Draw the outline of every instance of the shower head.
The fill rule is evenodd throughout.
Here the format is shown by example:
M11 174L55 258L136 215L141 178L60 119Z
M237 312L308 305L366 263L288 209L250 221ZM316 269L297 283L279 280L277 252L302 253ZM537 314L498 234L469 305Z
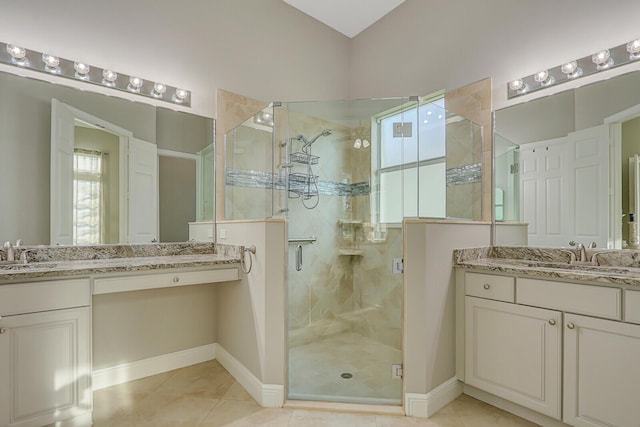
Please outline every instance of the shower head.
M322 132L314 137L307 141L302 135L299 135L298 138L299 140L304 141L304 146L303 144L302 150L304 150L312 144L319 138L322 136L327 136L331 135L333 131L330 129L324 129Z

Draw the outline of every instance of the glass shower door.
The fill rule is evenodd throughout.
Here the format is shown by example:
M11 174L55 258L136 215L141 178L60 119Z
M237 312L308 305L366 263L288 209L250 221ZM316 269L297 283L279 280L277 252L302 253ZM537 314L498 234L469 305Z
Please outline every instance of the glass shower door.
M402 364L402 310L403 302L402 275L392 273L392 258L402 258L402 228L397 224L393 227L371 221L371 202L372 151L378 134L374 114L399 104L397 99L380 101L347 101L286 104L276 115L286 122L286 130L278 134L284 176L289 178L286 195L289 248L287 269L288 327L288 399L294 399L399 405L402 398L402 378L392 378L392 364Z

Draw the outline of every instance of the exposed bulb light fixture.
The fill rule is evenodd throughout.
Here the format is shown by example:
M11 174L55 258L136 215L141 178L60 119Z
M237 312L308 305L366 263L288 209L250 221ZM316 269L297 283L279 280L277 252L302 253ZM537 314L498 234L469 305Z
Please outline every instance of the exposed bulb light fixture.
M131 76L129 80L129 83L127 89L132 92L137 93L139 93L142 86L144 84L144 80L136 76Z
M370 146L370 142L366 139L365 138L362 142L363 149L364 148L368 148Z
M554 77L550 75L549 71L547 70L542 70L534 75L534 80L542 86L547 86L554 83L555 81Z
M629 54L629 59L633 61L639 59L640 59L640 39L635 39L637 40L633 40L626 44L626 49Z
M165 85L161 83L154 83L152 94L152 96L156 97L157 98L162 98L164 93L166 92L166 85Z
M360 149L362 146L362 140L359 138L357 138L354 142L353 147L357 149Z
M592 62L596 65L598 70L606 69L610 67L614 64L614 60L611 57L610 50L606 49L593 54L592 57Z
M521 79L517 79L512 81L509 84L510 89L514 91L519 94L522 94L528 91L528 85Z
M42 60L45 65L46 72L47 71L48 71L52 73L59 73L60 71L59 67L60 59L56 56L44 53L42 55Z
M549 87L601 72L640 60L640 37L612 48L600 50L590 55L567 62L552 68L543 70L533 74L507 82L507 98L509 99Z
M84 62L67 59L46 53L24 48L17 45L0 42L0 63L23 68L64 78L78 80L88 83L158 100L187 107L191 107L191 94L188 90L180 89L175 86L170 86L163 83L158 83L145 85L142 78L118 73L108 68L95 67ZM168 92L173 96L164 96Z
M176 89L174 97L175 98L175 102L180 103L185 102L189 96L189 91L182 89Z
M107 86L112 87L114 87L116 83L118 76L117 72L116 72L112 70L104 69L103 72L103 78L102 83Z
M74 62L75 77L79 79L86 80L88 80L89 77L90 67L89 65L81 62Z
M7 44L6 49L10 56L11 56L11 60L13 64L21 66L28 66L28 61L26 58L26 49L17 45Z
M578 61L571 61L562 65L561 68L562 73L566 74L567 78L570 79L576 78L581 76L583 72L581 68L578 67L577 62Z

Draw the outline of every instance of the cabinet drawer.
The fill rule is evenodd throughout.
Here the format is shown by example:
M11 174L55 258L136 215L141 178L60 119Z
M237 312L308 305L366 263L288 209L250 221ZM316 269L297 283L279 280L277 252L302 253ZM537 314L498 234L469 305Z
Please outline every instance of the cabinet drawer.
M0 285L0 316L6 316L84 306L89 306L91 302L90 285L89 278L84 279L60 280Z
M93 294L101 294L152 289L191 285L238 280L239 278L238 267L228 268L194 271L184 271L156 274L150 274L104 278L98 278L94 279Z
M621 311L621 289L551 281L532 279L518 278L516 285L516 303L560 310L578 314L583 314L618 320L622 320Z
M640 324L640 291L625 290L624 320L628 322Z
M509 302L514 302L514 277L492 275L476 273L466 273L465 280L465 295Z

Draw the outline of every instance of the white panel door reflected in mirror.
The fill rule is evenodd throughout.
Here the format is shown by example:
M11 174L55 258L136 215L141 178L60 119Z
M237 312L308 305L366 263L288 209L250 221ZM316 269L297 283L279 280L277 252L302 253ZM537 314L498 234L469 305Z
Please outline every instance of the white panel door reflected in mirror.
M156 145L133 138L132 132L56 100L52 98L51 167L51 244L69 245L76 244L148 243L158 241L158 166Z

